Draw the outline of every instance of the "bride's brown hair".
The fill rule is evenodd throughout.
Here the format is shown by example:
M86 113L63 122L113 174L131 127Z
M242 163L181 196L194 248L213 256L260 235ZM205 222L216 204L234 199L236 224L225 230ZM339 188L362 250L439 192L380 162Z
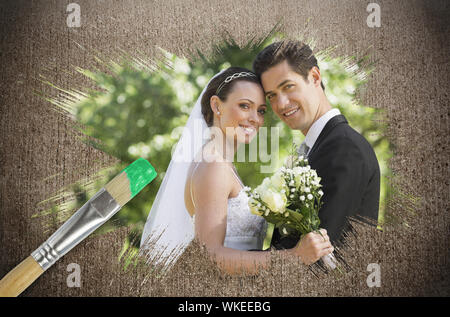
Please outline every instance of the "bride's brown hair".
M239 67L230 67L224 71L219 75L212 79L202 97L201 102L201 110L205 120L208 126L210 127L213 125L213 121L214 115L210 105L210 101L211 97L215 95L219 97L221 101L226 101L227 97L232 90L236 82L242 81L246 81L255 83L261 86L261 84L257 76L251 71L245 68ZM232 79L226 82L227 78L234 75L237 77L234 79ZM238 77L238 73L249 73L243 76Z

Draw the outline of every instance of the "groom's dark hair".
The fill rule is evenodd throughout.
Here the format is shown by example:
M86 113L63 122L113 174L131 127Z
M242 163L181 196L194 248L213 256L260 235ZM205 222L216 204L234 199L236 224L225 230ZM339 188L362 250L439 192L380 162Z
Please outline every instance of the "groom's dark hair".
M299 74L307 81L309 72L314 66L318 68L318 63L310 47L303 42L291 40L285 40L276 42L264 48L256 57L253 63L253 70L260 80L262 74L270 68L273 67L286 60L292 70ZM323 83L321 82L322 89L325 90Z

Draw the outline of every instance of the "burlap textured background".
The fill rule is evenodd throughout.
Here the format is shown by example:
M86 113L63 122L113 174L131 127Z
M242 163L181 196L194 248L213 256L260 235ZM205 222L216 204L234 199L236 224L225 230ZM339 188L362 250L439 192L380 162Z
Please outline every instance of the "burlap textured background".
M365 105L385 109L389 127L389 136L394 147L394 156L390 164L393 171L397 199L388 206L388 213L398 219L382 233L358 225L358 239L353 239L352 248L344 251L353 271L344 276L327 275L317 279L303 267L290 263L288 259L276 259L272 270L255 277L235 278L222 276L212 267L187 252L184 260L165 281L143 279L146 271L141 268L124 273L116 264L126 230L90 238L67 255L24 292L23 296L234 296L246 295L257 296L375 296L449 295L449 234L450 230L448 196L449 74L448 20L450 4L446 1L375 1L381 6L381 28L369 28L366 24L368 1L207 1L75 1L81 6L81 28L68 28L66 22L68 1L2 1L0 5L0 114L0 277L4 275L42 243L51 232L43 232L41 220L30 217L42 208L37 204L61 188L114 163L115 159L84 145L78 141L69 118L55 111L53 106L39 97L34 92L54 93L50 87L38 81L43 78L63 88L88 87L89 83L72 69L72 65L90 69L96 65L91 49L112 57L119 55L119 50L151 57L157 45L180 56L198 48L206 53L227 31L241 44L253 37L266 35L278 21L282 21L282 31L291 37L303 36L316 39L317 49L338 45L337 54L361 56L370 53L377 67L361 97ZM69 288L66 283L68 263L78 263L81 267L81 288ZM379 263L381 270L381 287L369 288L366 283L368 263Z

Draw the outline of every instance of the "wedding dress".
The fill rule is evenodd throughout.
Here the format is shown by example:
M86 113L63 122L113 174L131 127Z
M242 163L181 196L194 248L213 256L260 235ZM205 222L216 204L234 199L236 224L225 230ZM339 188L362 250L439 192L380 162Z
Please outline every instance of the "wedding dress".
M266 227L265 219L251 213L248 204L248 197L244 189L245 189L240 179L236 174L233 169L230 168L231 171L241 185L241 189L237 196L228 198L227 209L227 224L224 245L226 247L239 250L261 250L264 242ZM192 189L192 177L190 187L191 199L195 210L195 204ZM193 174L200 164L198 162L193 170ZM195 224L195 213L192 218L193 224Z

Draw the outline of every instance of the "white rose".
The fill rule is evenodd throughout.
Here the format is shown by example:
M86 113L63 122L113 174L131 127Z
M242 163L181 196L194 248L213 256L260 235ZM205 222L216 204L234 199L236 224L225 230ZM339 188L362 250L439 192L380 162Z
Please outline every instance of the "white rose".
M276 172L270 179L272 186L278 191L280 191L284 189L285 187L285 182L283 174L280 172Z
M261 185L264 189L265 188L269 187L271 182L270 183L270 179L271 178L268 177L264 178L264 179Z
M258 195L260 195L270 187L270 181L268 177L266 177L261 184L256 187L255 191L256 191Z
M281 195L281 194L271 189L269 189L260 195L263 202L267 205L270 210L276 213L281 213L285 209L287 201L285 195Z
M256 193L255 198L259 198L271 187L270 182L270 180L267 176L259 186L258 185L255 191L256 191Z

